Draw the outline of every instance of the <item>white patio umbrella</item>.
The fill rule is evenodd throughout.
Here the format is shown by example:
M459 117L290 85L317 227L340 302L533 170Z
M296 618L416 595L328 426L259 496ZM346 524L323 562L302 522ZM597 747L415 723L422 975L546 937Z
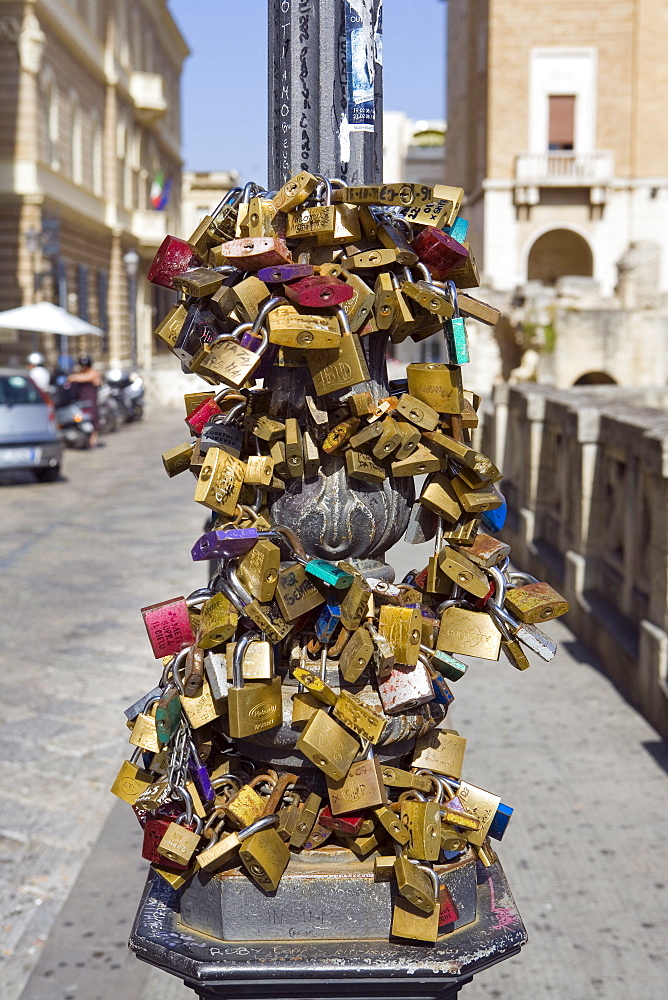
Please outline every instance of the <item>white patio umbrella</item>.
M0 312L0 328L34 332L57 334L63 336L73 336L88 335L103 336L103 330L71 314L64 309L52 303L44 301L34 304Z

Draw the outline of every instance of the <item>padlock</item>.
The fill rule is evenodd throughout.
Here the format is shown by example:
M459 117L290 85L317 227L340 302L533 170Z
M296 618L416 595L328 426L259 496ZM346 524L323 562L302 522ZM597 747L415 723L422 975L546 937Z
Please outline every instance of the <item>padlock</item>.
M315 793L311 792L304 803L300 806L299 816L293 833L290 839L290 846L297 848L303 847L311 834L319 814L322 800L320 796Z
M424 205L417 205L402 210L402 216L413 226L431 226L442 230L452 216L454 204L451 199L441 198Z
M426 800L423 794L412 790L402 793L399 797L402 822L409 832L410 840L406 848L408 857L425 861L437 861L440 851L440 802Z
M283 347L294 348L311 351L318 349L336 349L341 344L341 330L336 317L309 314L289 304L278 304L267 316L267 326L270 342ZM319 279L303 279L313 281Z
M466 256L462 258L458 264L448 272L448 278L453 281L458 288L468 288L480 286L480 277L476 261L470 249L470 245L467 241L463 241L460 245L466 252Z
M264 237L239 237L222 244L219 249L220 253L227 262L242 271L256 272L262 268L285 264L292 263L292 256L283 240L265 235Z
M531 624L551 620L567 613L569 609L569 603L547 583L540 582L532 579L532 581L518 587L511 586L506 592L504 605L511 614L522 622Z
M197 637L197 644L203 649L207 650L220 645L229 639L234 633L237 627L239 617L238 613L229 600L223 593L217 593L204 603L202 607Z
M142 712L138 714L134 721L132 730L129 739L129 743L146 751L156 753L161 749L157 730L154 707L159 701L161 697L156 697L146 705Z
M441 281L462 262L469 257L469 250L443 231L427 225L415 238L410 245L417 255L420 261L427 265L433 277Z
M348 640L341 653L339 660L339 668L342 676L347 683L355 683L369 664L374 650L374 645L367 629L359 626ZM342 625L343 623L343 609L342 611Z
M222 811L231 825L238 829L244 828L262 816L265 811L266 798L257 791L257 787L265 785L272 789L275 784L275 778L267 774L260 774L251 779L247 784L243 785L221 804Z
M323 710L319 708L307 723L296 743L296 748L329 777L339 781L344 778L360 748L357 740Z
M356 812L350 812L346 815L332 815L331 806L327 806L321 812L319 816L319 823L334 832L340 834L345 837L356 837L362 835L361 830L365 825L369 817L368 813ZM373 821L371 824L373 828Z
M156 659L171 654L177 654L185 646L191 645L195 639L189 617L186 602L182 596L142 608L141 612L154 655Z
M341 448L348 442L359 428L360 424L359 418L353 417L347 417L331 429L322 443L322 451L326 454L332 454Z
M242 670L244 681L271 681L274 677L274 652L272 644L267 641L263 640L251 643L247 648L244 655ZM228 682L233 680L233 672L232 667L236 642L227 642L225 656L227 666L226 677Z
M445 282L453 305L453 315L447 319L444 325L444 331L450 364L464 364L470 361L469 347L465 322L460 312L456 282L450 280Z
M318 178L306 171L302 171L287 180L280 190L271 198L278 211L287 213L303 202L316 188L319 182Z
M462 412L464 399L460 366L455 365L435 363L411 363L407 367L408 391L410 395L428 405L439 413L458 414Z
M436 902L432 881L418 865L400 853L395 857L394 872L399 893L417 909L427 915L433 913Z
M404 294L417 303L423 309L437 316L446 324L453 315L455 308L451 300L443 290L429 281L421 280L416 281L409 280L402 282L401 289ZM462 363L450 356L449 363Z
M414 666L406 666L402 664L396 664L390 673L383 678L378 680L378 690L384 712L389 715L410 710L428 702L434 698L434 688L428 671L422 661L418 660Z
M314 270L313 266L306 264L285 264L262 269L257 272L257 278L262 281L268 284L277 283L285 284L301 278L309 277L314 275Z
M173 236L168 235L164 239L157 251L147 274L147 281L168 288L174 288L173 279L178 275L196 266L201 263L201 258L194 251L190 243Z
M256 833L266 829L275 827L278 819L276 815L270 815L257 819L242 829L226 833L218 837L214 843L200 852L195 859L195 868L211 873L216 872L235 859L243 842Z
M396 661L396 657L393 647L389 641L385 636L381 635L371 621L367 620L365 627L371 636L374 648L374 664L379 677L387 676L394 667Z
M229 516L234 514L244 478L245 467L243 462L218 448L212 447L207 452L198 478L194 499L203 505L215 511Z
M438 729L420 736L416 740L411 767L419 770L426 769L456 779L460 779L467 739L460 736L456 730L444 730Z
M455 583L464 590L478 598L486 598L490 593L491 583L489 578L480 567L471 562L464 553L458 551L446 545L439 554L438 559L440 569Z
M461 476L454 476L451 482L453 490L463 510L468 513L480 514L500 508L503 503L503 499L491 483L478 483L472 488Z
M399 458L398 452L396 458L391 465L391 474L395 478L420 476L440 471L443 467L443 461L439 454L422 440L407 456Z
M388 640L393 649L396 663L402 665L414 666L418 660L421 637L421 615L417 609L394 607L385 605L380 608L378 623L378 633Z
M163 465L168 476L172 478L189 468L193 453L194 446L192 442L186 442L168 450L162 454Z
M386 724L386 720L370 707L345 689L340 692L333 710L333 716L363 739L375 744L379 741Z
M383 828L396 843L403 846L410 840L410 835L405 827L402 823L399 815L387 804L383 804L373 807L371 812L375 821Z
M458 522L463 513L463 509L452 487L452 482L448 476L439 472L431 474L425 483L419 498L419 502L442 518L454 524Z
M442 613L437 644L437 648L451 653L469 655L485 659L498 660L500 654L501 634L490 615L460 607L449 606Z
M292 563L281 569L278 575L275 591L276 600L286 621L296 620L304 614L322 605L325 599L306 572L302 565L298 563Z
M468 841L473 845L482 846L487 836L501 801L500 797L462 780L460 783L457 796L466 810L474 815L481 823L480 829L467 834Z
M467 671L468 666L460 661L447 651L433 648L421 645L420 650L423 658L432 669L436 671L444 677L453 682L461 679Z
M184 684L184 691L187 696L195 696L201 691L204 677L204 650L196 645L192 645L187 652L185 663Z
M252 642L261 641L262 637L259 633L244 633L236 642L233 661L233 686L228 689L228 727L231 738L245 738L279 725L282 720L281 682L279 676L268 682L259 682L246 685L243 678L243 661L246 648Z
M311 350L307 351L307 362L316 393L319 396L350 387L368 380L370 376L366 361L356 334L352 333L345 311L339 306L336 311L342 331L342 336L337 348Z
M110 792L129 804L133 805L142 793L148 789L153 783L153 776L147 771L138 766L137 762L141 754L141 749L137 748L129 761L124 761L111 787Z
M333 191L333 201L357 205L386 205L407 206L425 204L433 199L434 189L426 185L400 182L394 184L385 183L381 185L357 186L344 186Z
M344 778L339 780L327 779L327 785L331 811L334 816L352 812L358 813L376 806L383 806L387 804L387 796L380 764L373 754L372 746L369 746L364 760L353 762Z
M167 862L177 863L188 867L201 841L201 833L203 826L201 818L192 816L192 805L189 810L179 816L169 825L157 847L157 852L165 858ZM194 831L187 827L194 822Z
M274 598L276 591L280 568L280 548L268 538L263 538L238 560L237 571L240 580L243 585L255 599L261 602L271 602Z
M279 820L277 815L273 813L274 824L266 826L248 836L242 842L239 851L240 859L251 877L264 891L273 891L277 889L282 875L290 859L290 851L276 830Z
M426 866L420 866L420 870L425 872L431 882L431 888L434 901L434 907L431 913L426 914L400 895L395 898L391 930L392 935L399 938L433 943L437 940L439 928L440 908L438 904L440 886L438 877L434 871Z

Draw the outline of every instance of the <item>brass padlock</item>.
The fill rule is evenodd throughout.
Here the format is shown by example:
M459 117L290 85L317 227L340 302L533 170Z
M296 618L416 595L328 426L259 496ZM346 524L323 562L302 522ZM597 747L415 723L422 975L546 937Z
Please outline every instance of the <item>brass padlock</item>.
M375 807L371 810L375 821L381 825L394 841L402 846L408 843L410 836L407 830L401 822L399 815L387 804L382 804Z
M277 726L282 720L281 680L278 676L269 682L259 682L245 685L243 677L243 661L246 648L250 643L263 640L259 633L246 633L237 640L233 661L233 685L228 692L228 720L229 734L231 738L244 738Z
M194 499L208 508L230 516L234 514L244 479L245 467L243 462L218 448L212 447L207 451L197 483Z
M352 631L358 628L366 616L371 590L365 578L351 567L353 571L353 582L346 592L341 602L341 623L346 630ZM344 568L340 563L339 568L348 569L347 564Z
M303 456L302 435L296 418L287 418L285 422L285 462L287 466L288 475L292 478L300 478L303 474L304 469L303 464Z
M315 189L319 183L318 178L305 170L290 177L277 193L271 198L278 211L287 213L303 202Z
M373 743L377 743L381 736L386 724L386 720L359 699L344 689L340 693L333 709L333 715L348 728L357 733L360 737Z
M312 578L308 576L303 566L298 563L293 563L280 570L278 577L275 596L277 602L286 621L293 621L324 603L325 598L315 585Z
M471 844L479 846L483 845L497 810L502 798L467 782L461 781L457 796L466 810L470 812L481 821L481 826L478 831L467 833L467 839Z
M192 809L190 809L190 818L185 812L173 822L171 822L157 846L157 851L168 860L180 864L188 865L199 845L201 840L201 833L203 825L201 819L197 818L195 831L191 830L183 823L192 822Z
M267 319L267 324L270 342L284 347L308 350L338 348L341 341L341 330L336 318L322 314L308 314L291 305L281 305L269 312Z
M267 774L256 775L248 784L242 786L223 803L221 807L222 811L231 825L238 829L244 828L262 816L265 810L266 800L256 789L257 786L267 785L272 789L276 780Z
M408 857L425 861L437 861L440 851L440 831L441 819L439 802L425 800L421 793L413 791L408 791L400 794L401 818L402 822L410 834L410 839L407 849Z
M481 568L471 561L461 552L446 546L439 554L438 559L440 568L450 579L467 592L479 598L485 598L489 595L491 588L491 581Z
M366 759L352 763L345 777L341 780L327 779L327 785L332 815L339 815L354 811L358 812L378 806L387 805L387 795L379 762L374 755L370 746Z
M418 609L412 608L394 607L385 605L380 608L378 624L378 633L388 640L393 649L397 663L412 666L417 663L420 650L421 632L421 615Z
M155 707L161 698L157 697L147 704L142 712L135 719L129 739L129 743L146 751L157 753L160 749L160 745L155 716Z
M133 805L142 793L146 791L153 784L154 778L152 774L138 766L134 761L139 758L141 751L138 747L130 761L124 761L111 787L110 792L129 804Z
M551 620L565 614L569 611L569 603L555 590L547 583L537 581L517 587L511 587L506 592L504 604L509 612L522 622L533 624L540 622Z
M405 477L411 477L438 472L445 466L440 455L423 440L406 456L400 458L398 452L396 458L391 465L392 476L396 478Z
M344 310L339 307L336 312L344 332L338 347L332 349L312 350L307 351L307 360L316 393L319 396L350 387L369 380L369 370L357 335L352 333Z
M202 605L198 626L197 642L200 647L207 650L215 647L223 643L233 635L237 627L239 615L227 597L221 593L216 593Z
M424 485L419 501L424 506L431 510L441 517L455 524L463 514L463 509L455 493L450 479L445 474L438 472L430 476Z
M462 412L464 400L461 371L460 366L456 365L433 363L412 363L407 366L408 391L410 395L427 404L439 413L458 414Z
M460 779L467 740L454 730L438 730L432 731L417 738L411 767L417 769L427 769L456 779Z
M253 834L242 842L239 853L240 859L251 877L267 892L275 891L288 864L290 857L290 852L288 847L282 839L275 828L268 827ZM273 815L277 827L279 820L277 815Z
M399 893L421 912L427 914L431 914L436 906L436 902L431 880L420 867L413 863L401 853L395 858L394 873Z
M459 607L448 607L443 611L436 648L459 655L464 654L492 660L499 660L501 644L501 633L490 616L484 612L473 611Z
M168 450L162 454L162 460L167 475L171 478L187 470L190 466L194 446L192 442L186 442Z
M240 558L237 564L237 574L242 584L254 598L261 602L270 602L274 599L280 568L280 548L268 539L260 539L251 549Z
M252 642L246 649L243 660L242 669L244 681L271 681L274 677L274 656L272 644L267 640ZM233 663L235 642L227 642L225 654L227 678L229 682L233 680Z
M344 778L360 748L357 740L323 710L319 708L307 723L295 746L314 764L328 776L339 781Z
M366 452L362 450L350 449L345 453L347 474L352 478L358 479L364 482L376 483L384 481L387 477L387 471L380 465L376 459Z
M302 848L307 841L315 824L322 804L322 800L320 796L314 793L310 793L306 800L300 808L298 819L290 839L290 846L297 848Z
M432 882L432 894L435 901L434 909L431 913L426 914L400 895L396 897L394 904L391 934L395 937L432 943L436 942L438 936L440 908L436 903L439 895L439 878L432 869L422 866L421 868Z
M339 660L339 668L342 676L347 683L355 683L366 668L373 654L374 648L371 638L367 629L359 626L348 640L341 653Z

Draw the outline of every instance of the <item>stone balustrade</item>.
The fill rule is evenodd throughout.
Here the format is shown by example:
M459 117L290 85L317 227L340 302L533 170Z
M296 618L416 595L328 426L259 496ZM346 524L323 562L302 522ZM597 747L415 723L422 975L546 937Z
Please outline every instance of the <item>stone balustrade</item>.
M668 738L668 389L627 390L614 386L591 386L561 390L540 384L498 385L482 422L479 445L505 472L501 487L509 503L508 522L502 536L511 544L517 565L556 587L572 604L566 622L599 659L602 669L663 736Z

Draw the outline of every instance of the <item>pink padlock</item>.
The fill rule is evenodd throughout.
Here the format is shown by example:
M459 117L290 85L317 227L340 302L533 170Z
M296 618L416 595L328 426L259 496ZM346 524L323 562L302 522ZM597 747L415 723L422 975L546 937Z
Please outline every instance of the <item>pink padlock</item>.
M186 602L183 597L179 597L140 609L155 658L158 659L164 656L178 653L184 648L194 643L195 638L190 621Z
M190 430L197 436L201 435L204 426L211 420L213 416L221 414L222 410L214 398L209 398L203 402L184 419Z

